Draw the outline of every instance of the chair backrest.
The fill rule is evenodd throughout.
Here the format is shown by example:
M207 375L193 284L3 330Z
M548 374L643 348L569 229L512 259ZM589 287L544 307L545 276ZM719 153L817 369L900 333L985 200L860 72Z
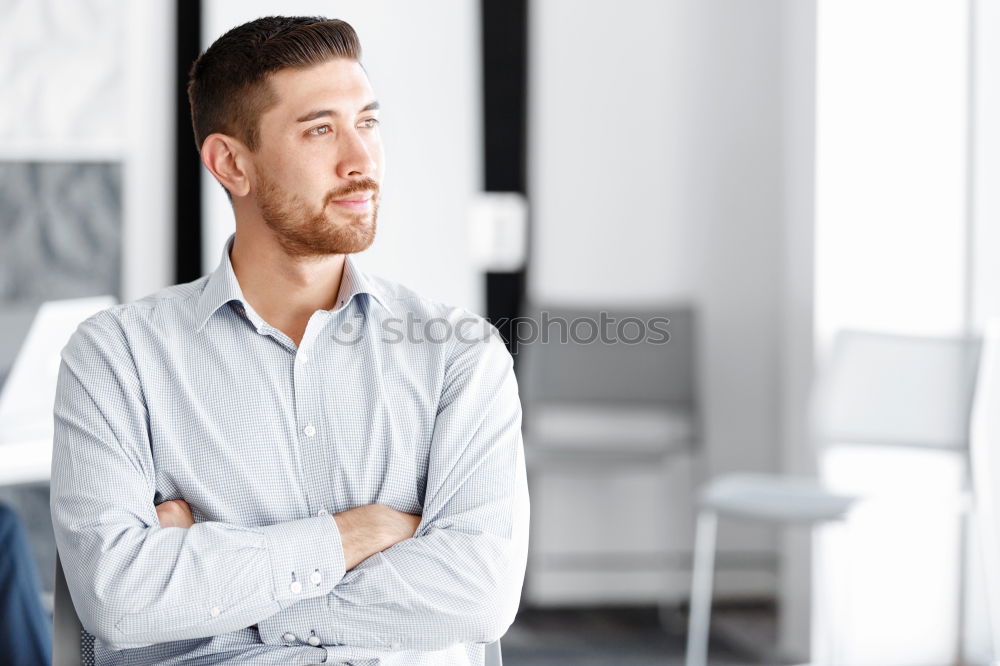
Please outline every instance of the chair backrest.
M974 520L984 562L983 572L986 584L988 615L994 654L1000 654L1000 318L988 322L983 338L982 351L973 407L970 431L970 461L975 507Z
M85 661L92 664L93 640L83 629L71 599L59 557L57 552L55 573L53 628L53 666L81 666Z
M639 404L648 403L691 409L695 407L695 317L692 309L686 306L624 310L599 310L594 308L533 306L526 311L533 324L524 324L521 333L528 333L530 325L539 334L519 348L519 363L524 370L524 395L533 404L544 402L591 402ZM669 320L668 324L656 323L656 318ZM608 334L601 337L601 326Z
M499 639L486 645L485 654L484 666L502 666L502 659Z
M968 442L968 424L979 352L979 342L968 338L924 337L857 331L843 331L837 335L826 369L821 373L813 403L814 432L820 445L839 444L892 445L952 449L965 449Z

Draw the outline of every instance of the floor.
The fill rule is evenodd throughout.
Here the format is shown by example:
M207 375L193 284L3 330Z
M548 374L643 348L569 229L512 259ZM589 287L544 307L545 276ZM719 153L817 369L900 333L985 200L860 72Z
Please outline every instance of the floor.
M551 609L522 609L515 622L502 640L504 666L551 666L564 664L578 666L681 666L684 661L686 619L681 611L668 615L662 625L657 609L652 607L629 607L623 608ZM772 604L762 603L720 608L713 618L713 637L710 649L710 666L747 666L753 664L773 664L769 648L774 642L776 615Z

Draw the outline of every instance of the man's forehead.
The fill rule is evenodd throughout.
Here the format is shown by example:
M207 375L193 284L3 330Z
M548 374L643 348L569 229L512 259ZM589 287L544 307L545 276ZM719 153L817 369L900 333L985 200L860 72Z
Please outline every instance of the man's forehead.
M357 60L337 59L307 68L286 68L270 74L269 84L279 100L276 107L292 113L306 113L315 108L324 107L343 113L356 113L374 101L374 95L366 74Z

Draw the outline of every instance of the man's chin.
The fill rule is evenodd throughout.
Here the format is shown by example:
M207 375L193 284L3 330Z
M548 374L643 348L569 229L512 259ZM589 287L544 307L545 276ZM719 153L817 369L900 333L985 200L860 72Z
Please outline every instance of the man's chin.
M344 240L351 236L357 237L362 243L367 238L366 248L373 242L377 227L376 218L373 214L368 213L361 215L348 215L328 216L329 228L337 230L337 236Z
M323 247L325 254L352 254L361 252L368 249L374 242L376 231L375 221L369 217L365 219L356 219L338 225L336 234L316 244Z
M337 210L332 210L327 212L325 216L329 225L334 227L339 226L375 226L375 216L372 211L356 212Z

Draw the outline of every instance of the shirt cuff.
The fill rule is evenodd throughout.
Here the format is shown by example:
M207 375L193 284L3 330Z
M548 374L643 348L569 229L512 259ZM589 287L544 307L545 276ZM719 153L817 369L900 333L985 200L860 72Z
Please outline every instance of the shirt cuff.
M335 520L330 516L319 516L261 527L271 562L274 597L283 610L300 600L327 595L345 575L345 564L341 537Z

